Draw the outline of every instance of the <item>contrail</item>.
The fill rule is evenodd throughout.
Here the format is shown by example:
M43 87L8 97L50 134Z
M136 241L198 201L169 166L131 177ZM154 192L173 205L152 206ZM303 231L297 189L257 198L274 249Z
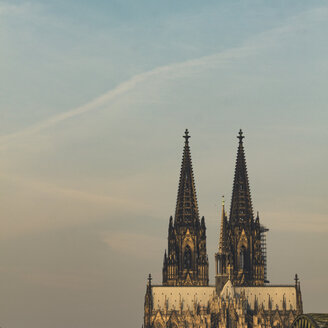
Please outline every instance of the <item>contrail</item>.
M4 146L6 143L22 137L33 135L41 131L58 124L63 121L70 119L88 112L99 109L102 105L106 104L120 96L124 95L135 88L139 84L153 77L168 74L173 75L178 74L181 69L198 67L202 68L211 66L215 67L220 63L226 63L231 60L247 56L252 47L240 47L217 54L203 57L179 63L158 67L149 71L138 74L121 83L111 90L89 102L86 104L50 118L17 132L5 135L0 138L0 146Z
M264 32L248 40L242 46L230 49L211 55L158 67L143 73L138 74L119 84L113 89L89 102L86 104L50 118L17 132L5 135L0 138L0 147L6 145L6 143L23 137L35 134L68 119L84 114L84 113L99 109L103 105L127 93L132 90L139 84L150 78L156 77L167 73L171 78L183 75L186 72L181 72L182 69L191 68L216 68L221 65L224 65L234 60L244 58L254 54L259 50L273 46L278 42L277 37L290 34L297 30L301 29L306 21L305 17L315 20L321 20L326 18L328 14L328 7L321 7L314 10L307 11L296 16L285 24Z

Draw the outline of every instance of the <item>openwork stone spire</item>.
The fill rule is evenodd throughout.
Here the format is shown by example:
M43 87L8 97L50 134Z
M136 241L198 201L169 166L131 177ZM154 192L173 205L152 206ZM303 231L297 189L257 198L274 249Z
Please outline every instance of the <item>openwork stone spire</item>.
M221 223L220 235L219 246L219 254L223 254L227 253L229 248L228 245L228 241L227 220L225 210L225 201L223 196L222 199L222 204Z
M199 215L197 201L196 191L193 173L192 165L189 142L189 138L190 138L188 130L186 129L184 137L185 141L183 156L180 175L175 216L175 222L188 225L192 224L196 224L199 220Z
M241 128L237 137L239 139L239 143L236 162L233 189L231 205L230 214L230 222L235 223L239 221L249 221L253 220L253 213L251 197L249 184L246 163L243 142L244 137Z
M194 179L193 174L189 143L189 133L187 129L184 136L185 140L182 163L179 182L176 210L174 222L172 216L170 219L168 241L168 252L164 254L163 275L163 285L168 286L207 286L209 281L208 276L208 260L206 248L206 228L204 216L200 221L199 217Z

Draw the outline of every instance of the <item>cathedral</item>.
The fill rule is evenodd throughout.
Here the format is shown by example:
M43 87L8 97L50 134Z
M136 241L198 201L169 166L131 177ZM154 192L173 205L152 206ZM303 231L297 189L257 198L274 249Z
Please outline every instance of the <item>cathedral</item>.
M186 130L175 214L169 218L168 239L168 246L164 253L162 277L162 284L156 285L152 283L151 275L149 275L144 304L144 328L258 328L289 327L298 314L302 314L302 301L299 278L295 274L295 283L290 285L270 285L266 275L266 233L268 229L261 225L259 215L254 216L246 164L242 130L238 135L238 146L230 211L228 216L223 199L222 204L220 232L217 252L215 256L215 285L209 285L209 265L206 247L206 229L205 218L199 215L194 177L193 173L188 130Z

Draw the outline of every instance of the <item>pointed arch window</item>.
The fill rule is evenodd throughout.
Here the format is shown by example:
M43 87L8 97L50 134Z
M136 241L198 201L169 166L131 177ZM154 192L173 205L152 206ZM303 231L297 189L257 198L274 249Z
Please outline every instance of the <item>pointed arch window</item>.
M184 252L184 258L183 256L184 262L184 269L191 269L192 265L192 255L191 250L189 246L190 245L187 245Z
M242 270L245 268L245 248L243 245L240 250L239 257L239 269Z

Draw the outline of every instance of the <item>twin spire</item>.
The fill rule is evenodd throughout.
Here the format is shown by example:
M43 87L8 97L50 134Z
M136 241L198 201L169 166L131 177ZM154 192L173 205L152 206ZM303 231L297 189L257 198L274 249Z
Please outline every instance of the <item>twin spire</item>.
M168 240L168 253L164 253L163 274L163 285L180 286L208 286L208 259L206 249L206 229L204 216L200 221L199 216L194 178L193 173L189 142L189 133L186 129L184 137L185 140L184 145L182 163L181 167L178 191L174 223L172 217L170 217Z
M253 211L250 190L248 178L247 169L244 150L243 143L244 136L241 128L237 137L239 140L235 170L232 196L230 212L230 220L233 224L239 221L246 221L253 220Z
M189 142L190 135L188 129L186 129L184 137L185 141L182 162L179 183L177 199L175 217L175 222L189 224L196 224L196 222L199 222L199 216L197 200L196 191L193 173L192 165Z
M230 212L230 218L229 222L232 224L236 224L240 222L250 222L253 218L253 213L250 190L247 171L243 142L244 137L241 128L237 137L239 140L233 186L232 198ZM229 247L227 230L228 220L225 210L225 206L224 195L222 198L222 205L221 224L219 244L219 253L222 254L229 252L228 246Z
M206 234L205 219L200 220L199 215L194 177L193 172L189 141L190 137L188 129L184 136L184 144L182 161L179 182L175 215L174 219L170 217L168 241L168 253L164 253L163 274L163 285L208 285L208 261L206 249ZM230 233L233 226L243 222L252 222L253 216L243 143L243 136L241 129L238 137L239 141L231 206L230 218L228 220L225 210L223 201L222 208L222 218L218 257L223 256L224 260L222 265L225 275L232 270L234 263L236 271L239 260L231 257L239 254L231 243Z
M187 128L184 137L185 141L181 168L180 175L177 199L175 217L175 222L190 224L193 224L199 221L199 215L195 185L190 151L189 140L190 136ZM230 222L235 223L239 221L250 221L254 219L253 212L252 203L245 156L243 144L243 139L245 138L241 129L240 130L238 136L239 142L234 177L232 197L230 211Z

